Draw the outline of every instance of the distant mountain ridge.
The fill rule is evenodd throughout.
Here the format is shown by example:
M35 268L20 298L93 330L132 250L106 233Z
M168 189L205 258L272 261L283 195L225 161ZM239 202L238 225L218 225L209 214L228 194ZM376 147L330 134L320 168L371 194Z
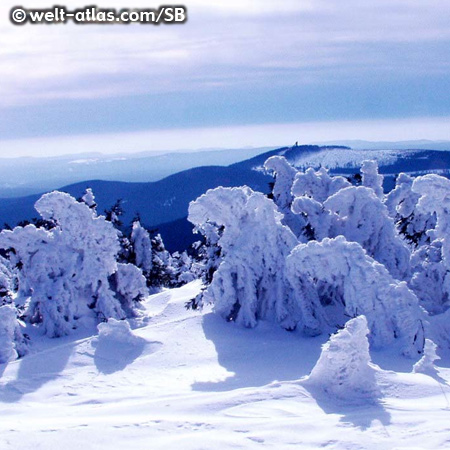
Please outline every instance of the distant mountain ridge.
M450 172L450 152L413 150L355 150L342 146L309 146L282 147L227 166L207 166L194 168L171 175L159 181L144 183L134 183L92 180L65 186L59 189L77 198L81 196L88 187L93 189L100 213L111 207L118 198L122 199L125 213L122 219L126 226L138 212L142 222L147 228L160 230L168 248L172 251L184 248L197 239L192 233L192 227L186 219L189 202L195 199L210 189L219 186L231 187L245 185L264 193L269 193L272 177L262 171L263 164L269 156L282 155L295 166L301 168L312 166L316 168L322 165L329 167L331 172L349 175L359 172L360 163L365 159L378 159L381 173L385 174L385 188L389 190L393 186L395 174L406 172L416 175L431 172L437 172L446 175ZM17 198L0 198L0 223L7 223L12 226L25 219L30 219L37 216L34 204L41 194Z
M0 180L0 197L16 197L34 194L87 180L97 179L108 181L141 182L157 181L175 173L195 167L215 165L220 166L226 166L252 157L268 150L268 146L263 148L250 148L222 150L206 150L194 152L183 152L155 154L154 153L122 154L109 155L105 154L91 154L69 155L57 157L44 157L0 158L0 172L2 176Z

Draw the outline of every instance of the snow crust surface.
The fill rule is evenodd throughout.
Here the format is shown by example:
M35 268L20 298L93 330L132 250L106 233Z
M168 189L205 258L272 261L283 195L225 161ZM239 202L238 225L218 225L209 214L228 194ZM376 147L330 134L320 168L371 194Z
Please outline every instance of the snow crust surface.
M144 304L147 318L136 318L128 329L127 322L113 320L100 327L100 337L94 326L76 330L73 335L55 339L33 336L30 353L23 358L0 366L0 449L7 449L168 449L321 449L444 449L450 446L450 408L449 369L437 367L437 377L412 372L413 361L399 358L397 354L372 352L372 360L381 367L375 374L379 395L376 401L355 405L310 388L304 381L318 361L326 336L306 338L297 332L288 332L275 325L262 321L252 330L225 321L205 308L203 312L185 310L184 304L200 292L200 282L193 282L185 286L149 297Z

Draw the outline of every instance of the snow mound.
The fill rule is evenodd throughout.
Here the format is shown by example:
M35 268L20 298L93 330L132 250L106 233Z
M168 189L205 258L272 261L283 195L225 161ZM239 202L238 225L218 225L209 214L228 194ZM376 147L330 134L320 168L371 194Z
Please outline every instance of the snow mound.
M379 391L377 386L375 374L377 369L371 362L369 350L369 342L367 337L369 330L365 316L359 316L348 321L344 328L331 336L329 341L323 346L321 355L305 383L323 389L326 393L345 400L353 400L372 398L378 396Z
M93 345L95 349L94 359L97 370L104 374L110 374L124 370L129 365L133 363L143 353L144 349L149 342L141 337L135 335L131 329L129 323L125 320L118 320L110 318L107 322L98 324L98 338L93 341ZM156 344L154 349L148 350L152 352L156 350Z
M125 320L118 320L111 318L106 322L98 324L98 341L99 343L112 341L116 343L131 344L131 345L140 343L142 339L134 334L130 327L129 323Z

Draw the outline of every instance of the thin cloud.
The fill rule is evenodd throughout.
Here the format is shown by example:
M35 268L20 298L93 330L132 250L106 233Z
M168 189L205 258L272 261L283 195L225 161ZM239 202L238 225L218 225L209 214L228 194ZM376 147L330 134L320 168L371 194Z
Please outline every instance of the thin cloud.
M14 26L8 22L9 1L0 8L0 93L2 106L39 102L56 99L91 98L200 89L225 85L243 85L247 82L271 85L274 81L270 70L289 69L299 83L310 83L312 71L317 82L339 76L362 77L367 70L384 73L387 67L399 73L406 68L410 74L422 73L424 69L445 74L448 70L448 53L443 46L438 48L439 58L431 47L450 43L450 31L447 21L450 14L450 4L439 0L426 4L413 1L379 1L375 4L358 2L310 1L237 0L213 2L197 0L187 2L189 21L182 26L76 26L71 24L63 26ZM140 1L133 1L133 7L155 6L155 2ZM408 57L403 68L394 63L406 53ZM108 6L123 7L123 2L111 1ZM48 6L48 2L33 2L33 7ZM290 84L289 76L274 82ZM422 51L413 51L416 45L423 47Z

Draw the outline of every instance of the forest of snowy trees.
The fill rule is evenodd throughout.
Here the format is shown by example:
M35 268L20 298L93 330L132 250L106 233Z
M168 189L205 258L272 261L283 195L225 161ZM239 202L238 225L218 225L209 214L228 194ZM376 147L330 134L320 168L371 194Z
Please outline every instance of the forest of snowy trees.
M280 155L266 160L265 170L274 176L273 192L266 196L247 187L211 189L189 205L189 218L201 238L188 252L169 254L159 234L150 233L136 217L128 232L121 231L120 202L104 215L98 213L94 195L90 189L78 200L65 193L55 191L41 197L34 206L41 217L38 221L0 232L0 362L6 362L26 354L31 344L26 327L35 327L50 338L60 337L85 324L137 317L141 314L140 302L149 294L164 288L173 288L199 278L203 281L202 292L186 306L195 310L209 303L227 321L252 328L260 321L271 321L288 330L311 336L339 331L328 344L327 352L344 342L350 352L359 352L367 370L368 349L392 348L409 357L418 357L426 348L428 360L435 356L436 345L442 352L450 349L449 297L450 293L450 180L437 175L427 175L414 178L402 173L397 178L395 188L386 195L383 191L383 177L374 161L363 162L360 177L331 176L326 169L299 171ZM311 376L311 380L324 376L321 367L331 363L324 357Z
M41 217L35 224L24 224L11 230L5 229L0 234L0 292L2 305L0 309L0 362L5 362L27 353L28 341L26 326L37 326L47 337L58 337L69 334L73 329L93 321L100 323L112 318L117 320L140 316L140 300L163 287L176 287L190 281L194 278L191 272L192 260L186 253L172 255L166 250L159 234L153 236L135 219L128 237L119 230L121 209L119 202L103 216L97 213L94 194L89 188L85 195L78 201L68 194L56 191L42 196L34 206Z
M426 337L446 350L450 347L450 332L448 307L450 288L448 223L450 219L450 180L437 175L425 175L414 179L405 174L397 176L395 189L386 195L383 191L383 176L379 174L376 161L365 161L361 168L361 177L330 176L326 169L298 171L283 157L276 156L266 160L265 167L275 178L272 194L267 197L248 188L219 188L209 191L190 205L189 219L204 237L209 247L209 266L216 272L205 283L204 291L191 303L194 308L212 302L215 311L227 319L252 328L261 320L272 320L288 330L296 329L309 336L341 330L349 319L363 315L368 324L370 346L375 349L395 346L404 355L415 357L423 352Z

